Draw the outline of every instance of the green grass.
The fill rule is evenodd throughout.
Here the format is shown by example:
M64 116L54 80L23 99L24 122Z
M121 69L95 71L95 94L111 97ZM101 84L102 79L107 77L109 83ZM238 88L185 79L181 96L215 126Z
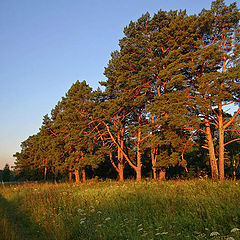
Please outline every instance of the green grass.
M202 180L194 181L178 181L158 182L144 181L140 182L128 181L123 183L115 182L89 182L85 184L30 184L6 186L0 187L0 239L6 240L11 239L29 240L42 239L70 240L77 239L106 239L110 240L117 239L184 239L240 239L240 231L230 232L235 228L240 228L240 182L226 181L222 183ZM220 234L212 237L213 232Z

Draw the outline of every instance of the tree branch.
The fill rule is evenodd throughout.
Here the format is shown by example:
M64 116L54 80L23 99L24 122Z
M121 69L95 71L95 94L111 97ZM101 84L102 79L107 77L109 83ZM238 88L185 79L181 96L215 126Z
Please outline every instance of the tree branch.
M240 141L240 138L236 138L238 139L234 139L224 144L224 146L225 146L231 143L236 141Z
M233 116L231 120L222 127L225 129L230 125L231 125L236 118L240 112L240 106L237 111Z

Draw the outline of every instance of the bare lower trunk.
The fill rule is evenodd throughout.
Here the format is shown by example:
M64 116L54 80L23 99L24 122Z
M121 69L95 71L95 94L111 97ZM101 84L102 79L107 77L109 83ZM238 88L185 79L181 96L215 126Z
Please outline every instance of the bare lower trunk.
M82 181L85 182L86 182L86 172L84 168L82 170Z
M46 181L47 175L47 159L43 159L44 169L44 174L43 172L44 176L44 181Z
M217 161L216 159L214 145L212 137L211 130L210 126L209 121L208 119L205 119L205 123L207 139L208 148L210 161L211 171L211 175L213 179L218 179L218 170Z
M153 178L156 182L157 178L157 170L155 166L156 162L156 148L155 147L151 149L151 153L152 167Z
M124 160L123 154L121 150L122 149L124 148L123 133L124 135L124 128L122 128L121 131L119 129L118 133L118 137L117 135L119 145L118 150L118 180L120 181L124 181L124 167L123 158Z
M162 181L166 179L166 169L161 169L159 173L159 181Z
M46 181L47 173L47 166L45 166L44 169L44 181Z
M136 180L139 181L141 180L141 165L142 167L141 160L141 153L140 146L141 134L141 130L139 127L138 132L137 147L137 166L135 170L136 172Z
M124 167L122 163L119 163L118 166L118 171L119 169L118 176L118 180L120 181L124 181L124 170L123 172L124 168Z
M136 173L136 179L137 181L141 181L141 167L142 166L138 167L135 169Z
M122 151L120 151L120 156L121 156L120 160L119 171L119 179L120 181L124 181L124 157ZM121 149L124 149L124 135L125 129L123 126L121 129L121 139L120 137L121 144L120 142L121 146Z
M153 178L156 182L157 178L157 169L156 168L152 168L153 176Z
M69 171L69 182L72 182L72 171Z
M75 170L74 172L75 178L75 182L78 183L80 182L79 171L80 170Z

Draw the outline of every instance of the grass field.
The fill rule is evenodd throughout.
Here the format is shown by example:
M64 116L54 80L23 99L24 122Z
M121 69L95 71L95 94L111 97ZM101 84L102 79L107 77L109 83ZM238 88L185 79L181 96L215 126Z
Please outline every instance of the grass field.
M117 239L205 239L240 239L240 182L226 181L222 183L202 180L194 181L176 181L158 182L144 181L140 182L128 181L123 183L115 182L90 182L83 184L54 184L50 183L40 184L30 184L6 186L0 186L0 239L7 240L14 239L26 240L45 239L68 240L79 239L106 239L110 240Z

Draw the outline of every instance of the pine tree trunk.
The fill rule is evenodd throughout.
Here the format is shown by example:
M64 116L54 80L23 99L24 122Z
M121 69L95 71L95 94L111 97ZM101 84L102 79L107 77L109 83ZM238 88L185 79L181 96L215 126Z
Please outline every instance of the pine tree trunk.
M151 149L151 153L152 167L153 178L156 182L157 178L157 171L156 166L155 168L157 157L156 159L157 155L156 157L157 152L157 148L156 147L152 147ZM152 115L152 123L156 122L155 121L155 117L156 116Z
M72 171L69 171L69 182L72 182Z
M224 180L224 129L225 131L223 124L223 120L222 103L220 99L218 106L219 114L219 119L218 117L219 123L219 127L218 125L219 133L219 178L221 181ZM226 60L227 62L226 56L224 50L225 46L224 45L222 49L223 53L223 68L222 72L224 73L226 70ZM220 86L220 91L219 96L220 94L220 97L223 90L223 86L224 88L223 81Z
M45 165L44 170L44 181L46 181L47 173L47 167Z
M217 162L215 154L214 144L213 141L210 127L209 120L205 118L205 123L207 139L208 148L210 161L211 171L211 175L214 180L218 179L218 169Z
M156 182L157 180L157 169L153 167L152 170L153 174L153 178Z
M135 169L136 173L136 179L137 181L141 181L142 177L141 179L141 166L139 166Z
M119 181L124 181L124 157L122 151L120 151L120 158L119 173ZM125 129L123 126L121 129L120 137L120 141L121 149L124 149L124 135Z
M118 150L118 180L120 181L124 181L124 175L123 170L124 172L123 156L122 152L120 148L121 147L123 149L124 142L123 144L122 130L120 131L119 129L117 136L118 141L119 145Z
M44 159L44 181L46 181L47 175L47 159Z
M75 182L78 183L80 182L79 171L80 170L75 170L74 172L75 178Z
M124 167L120 162L118 165L119 172L118 173L119 177L118 175L119 179L118 177L119 181L124 181L124 173L123 169L124 171Z
M136 180L139 181L141 180L141 165L142 167L141 160L141 153L140 148L141 132L141 128L138 128L138 132L137 145L137 160L136 175Z
M165 180L166 173L166 169L161 169L159 173L159 181Z
M151 149L151 154L152 166L153 178L156 182L157 178L157 170L155 166L156 162L155 149L156 151L155 147Z
M219 178L220 180L224 180L224 136L223 119L222 114L220 111L219 118Z
M85 184L86 180L86 172L84 168L82 170L82 180Z

